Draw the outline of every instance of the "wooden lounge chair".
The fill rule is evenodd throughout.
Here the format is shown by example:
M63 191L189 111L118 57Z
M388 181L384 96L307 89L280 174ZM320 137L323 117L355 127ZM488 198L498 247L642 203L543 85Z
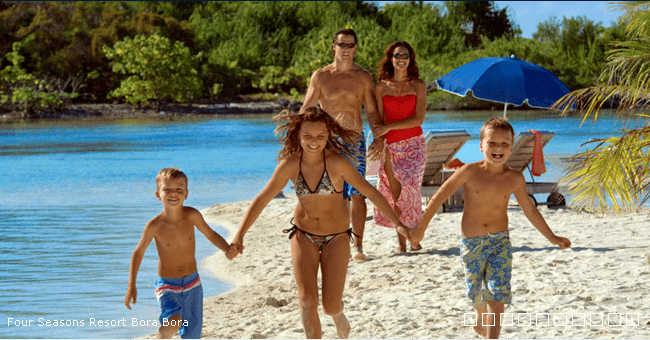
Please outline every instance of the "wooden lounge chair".
M435 193L445 180L453 174L453 170L445 170L443 166L449 162L471 136L464 130L431 130L426 133L425 138L427 146L427 162L426 164L421 194L427 201ZM462 209L463 200L462 187L444 203L442 207L443 212L454 210L460 208Z
M454 171L448 171L443 169L444 165L452 159L459 149L460 149L471 136L464 130L430 130L425 135L425 139L427 146L427 161L424 175L421 195L426 200L431 197L440 186ZM366 180L374 186L377 186L377 178L379 163L378 161L367 161ZM443 211L447 211L455 208L462 208L462 189L461 189L446 201L443 205Z
M558 182L537 182L531 172L530 165L533 159L533 155L535 135L528 131L518 133L515 137L512 152L505 165L521 172L528 168L532 181L527 183L527 190L532 202L536 205L538 204L533 194L550 193L547 200L546 205L550 207L565 206L565 197L559 193ZM547 145L553 137L555 133L547 131L540 131L542 135L542 148Z

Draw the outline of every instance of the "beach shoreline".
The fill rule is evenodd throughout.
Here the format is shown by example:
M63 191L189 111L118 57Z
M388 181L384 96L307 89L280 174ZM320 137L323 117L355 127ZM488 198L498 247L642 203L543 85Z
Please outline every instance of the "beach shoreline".
M143 120L176 121L218 118L225 118L235 116L246 116L276 114L284 109L297 110L300 103L287 100L278 100L274 101L219 102L206 104L165 104L162 108L124 104L77 104L69 105L64 111L39 111L25 117L23 112L14 111L10 112L0 112L0 125L12 125L22 123L55 122L77 122L81 121L106 122L125 120Z
M505 308L506 323L501 333L501 338L646 338L650 328L650 288L646 283L650 277L650 247L643 236L650 232L648 209L622 215L597 216L568 209L550 209L544 206L538 207L555 233L572 239L573 247L563 251L549 243L527 220L517 205L512 201L509 207L510 233L513 246L513 303ZM467 325L473 321L473 309L465 295L464 275L459 256L461 211L435 215L424 239L422 251L394 254L397 243L394 230L377 226L370 218L366 224L365 245L368 261L350 262L344 296L345 313L352 325L351 338L417 339L422 338L479 338ZM207 258L205 264L213 275L233 285L233 289L218 295L205 298L203 338L305 338L298 310L297 291L293 276L289 240L281 231L289 222L298 199L291 193L271 201L247 234L244 253L229 262L220 251ZM251 201L216 204L201 211L207 220L228 230L230 241ZM319 306L324 338L336 338L335 327Z

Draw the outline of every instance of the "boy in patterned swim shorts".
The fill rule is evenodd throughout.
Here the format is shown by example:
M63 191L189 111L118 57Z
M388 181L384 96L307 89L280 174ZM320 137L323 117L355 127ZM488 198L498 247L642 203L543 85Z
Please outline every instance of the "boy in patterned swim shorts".
M466 293L475 308L477 324L473 329L482 336L490 338L498 338L501 328L501 315L504 311L504 305L511 302L510 284L512 264L512 251L508 231L508 218L507 211L510 195L514 195L521 209L532 224L552 243L563 249L570 247L571 243L568 239L556 236L547 225L543 217L529 199L523 174L504 165L513 150L514 130L506 119L495 117L487 120L481 129L480 136L480 149L484 155L484 159L478 162L462 165L440 188L429 202L420 222L410 232L410 243L419 243L430 221L444 201L462 187L464 195L464 205L461 226L462 235L461 258L464 267L467 287Z
M142 236L131 257L128 286L124 304L130 310L130 301L135 305L137 300L136 277L146 249L154 238L159 257L158 268L158 278L155 283L155 294L162 309L159 319L161 325L157 333L157 338L170 338L177 332L184 339L201 337L202 321L203 292L195 258L195 227L230 259L237 255L237 249L229 246L227 242L208 225L198 210L182 205L188 196L188 179L183 172L175 168L165 168L160 171L156 178L156 187L155 195L163 205L163 211L146 224Z

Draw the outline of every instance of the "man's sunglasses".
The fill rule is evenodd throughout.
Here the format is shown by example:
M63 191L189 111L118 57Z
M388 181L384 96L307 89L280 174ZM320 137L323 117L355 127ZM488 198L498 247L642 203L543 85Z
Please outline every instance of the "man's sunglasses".
M411 56L407 53L396 53L391 56L395 59L409 59L410 57Z
M337 42L336 45L342 48L352 48L356 47L356 44L354 43L343 43Z

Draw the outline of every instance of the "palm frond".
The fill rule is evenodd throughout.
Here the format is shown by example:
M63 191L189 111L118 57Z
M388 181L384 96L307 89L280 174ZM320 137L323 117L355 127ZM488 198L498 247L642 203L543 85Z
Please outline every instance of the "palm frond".
M604 212L611 203L616 212L630 211L648 200L648 187L650 180L650 164L649 160L650 140L650 128L635 130L626 130L622 137L613 137L593 141L585 144L596 144L593 148L577 154L571 157L572 165L567 169L567 173L560 181L567 186L567 194L572 197L569 204L583 210L594 212Z

